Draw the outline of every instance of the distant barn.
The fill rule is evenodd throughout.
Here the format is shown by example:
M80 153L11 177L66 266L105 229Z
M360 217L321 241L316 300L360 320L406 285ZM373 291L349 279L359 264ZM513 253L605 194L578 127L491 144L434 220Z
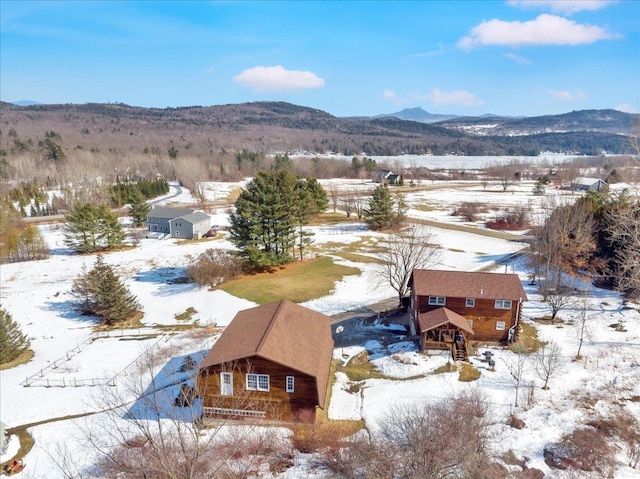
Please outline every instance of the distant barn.
M596 178L578 177L573 180L571 186L573 190L589 191L592 190L599 191L607 187L608 185L605 181Z

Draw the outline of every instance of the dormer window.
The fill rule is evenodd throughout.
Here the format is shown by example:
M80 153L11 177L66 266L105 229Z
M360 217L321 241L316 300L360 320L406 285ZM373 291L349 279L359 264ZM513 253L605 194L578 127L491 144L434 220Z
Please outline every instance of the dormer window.
M475 305L475 298L466 298L465 306L468 307L473 308Z

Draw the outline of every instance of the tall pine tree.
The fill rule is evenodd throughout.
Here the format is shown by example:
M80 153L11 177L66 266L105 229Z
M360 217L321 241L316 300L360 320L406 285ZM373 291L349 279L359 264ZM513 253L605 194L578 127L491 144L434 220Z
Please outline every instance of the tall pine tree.
M380 230L393 228L404 221L407 206L405 200L401 194L392 195L386 184L380 184L375 189L368 202L368 206L364 211L364 218L367 225L373 230Z
M97 206L91 203L77 205L66 215L64 228L65 244L72 249L82 253L91 252L119 247L123 244L126 235L116 215L105 205Z
M290 262L297 235L297 230L306 225L311 217L326 208L327 200L324 190L312 181L299 179L289 171L282 169L277 171L259 173L243 190L235 204L235 211L230 218L231 226L229 230L231 239L240 251L240 255L250 267L260 269ZM308 235L305 235L303 245L307 243Z

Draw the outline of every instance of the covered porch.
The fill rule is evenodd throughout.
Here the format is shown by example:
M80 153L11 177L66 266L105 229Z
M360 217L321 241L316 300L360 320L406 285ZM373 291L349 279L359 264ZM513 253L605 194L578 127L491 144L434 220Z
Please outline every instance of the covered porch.
M431 349L441 349L450 350L453 358L456 360L467 360L468 356L468 340L470 336L475 334L468 320L462 316L444 307L418 315L418 321L420 336L420 350L425 351Z

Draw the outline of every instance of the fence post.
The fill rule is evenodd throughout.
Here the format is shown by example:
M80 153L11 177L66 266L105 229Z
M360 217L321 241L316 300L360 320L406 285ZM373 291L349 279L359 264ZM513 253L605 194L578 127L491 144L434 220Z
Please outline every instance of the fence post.
M62 379L62 386L63 388L66 387L65 380L64 376Z
M70 360L69 351L66 351L66 356L68 362Z
M53 367L53 369L57 369L58 365L57 367L57 360L54 360Z
M43 377L44 373L43 375L43 369L41 369L40 372L40 377Z
M49 382L49 378L47 378L46 383L47 384L46 387L50 387Z

